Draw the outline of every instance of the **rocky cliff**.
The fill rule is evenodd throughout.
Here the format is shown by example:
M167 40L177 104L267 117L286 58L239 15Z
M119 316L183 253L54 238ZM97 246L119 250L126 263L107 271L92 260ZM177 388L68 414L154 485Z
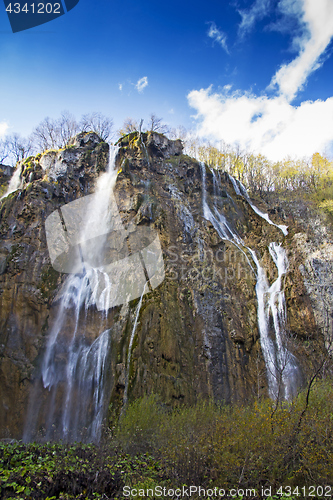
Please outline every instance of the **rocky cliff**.
M8 184L13 173L14 169L13 167L6 165L0 164L0 196L2 196L5 192L8 186Z
M309 298L316 323L328 349L332 351L333 333L333 288L332 284L333 266L333 228L330 214L318 209L315 204L295 197L281 198L278 201L269 195L266 201L285 214L289 214L288 218L292 228L290 245L294 254L292 261L298 264L298 270L301 274L306 291Z
M181 141L171 141L156 133L143 134L133 133L120 140L116 164L119 172L113 192L124 228L151 228L158 234L163 256L164 280L141 297L111 308L107 315L94 304L78 315L76 329L91 344L104 332L110 332L111 346L109 355L105 358L108 385L105 418L116 418L125 401L154 391L167 405L192 404L202 397L229 403L269 394L267 369L258 324L258 272L250 252L254 251L267 277L268 285L282 281L285 289L287 320L282 333L283 348L297 363L296 386L300 386L312 370L316 357L323 351L323 336L320 327L323 314L313 302L309 283L305 276L307 247L302 244L291 217L272 209L270 223L256 212L227 175L214 173L183 153ZM93 193L98 175L107 168L109 147L93 133L77 135L69 148L31 157L21 163L21 188L1 200L0 218L0 431L2 437L21 438L27 418L37 433L45 434L47 415L38 408L48 396L48 390L43 388L40 372L50 332L61 307L61 291L67 276L52 267L46 240L45 221L50 214L67 204ZM271 241L286 249L289 260L288 271L281 275L272 256ZM238 238L225 238L204 213L204 198L211 213L216 210L220 221L228 221L226 227ZM69 314L61 330L65 339L73 327L73 314ZM268 342L278 344L273 333L275 318L268 320ZM276 226L282 223L291 225L287 236ZM263 213L270 210L260 199L256 204ZM57 355L65 368L67 354L63 351ZM274 300L281 300L278 291Z

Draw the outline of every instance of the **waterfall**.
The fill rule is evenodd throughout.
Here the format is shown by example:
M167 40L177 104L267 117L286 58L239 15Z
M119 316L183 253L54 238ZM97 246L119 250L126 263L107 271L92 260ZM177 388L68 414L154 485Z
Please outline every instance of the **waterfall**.
M215 199L213 206L214 214L207 203L206 188L206 168L204 163L201 163L201 167L203 183L203 213L205 218L210 221L217 232L221 238L226 240L230 242L238 248L242 252L249 264L252 270L254 271L253 267L249 259L247 254L244 250L245 247L241 239L237 233L233 230L227 221L226 217L222 214L217 205ZM213 178L214 186L215 193L219 196L220 193L217 190L217 181L215 176L215 172L211 171Z
M110 299L111 291L114 296L118 290L111 290L111 283L102 265L110 258L110 250L107 244L110 232L118 230L122 225L112 191L117 176L114 168L117 149L111 148L108 170L99 177L94 194L75 201L61 208L64 221L58 224L58 211L50 215L46 230L51 260L63 250L61 246L65 241L68 255L71 248L75 248L77 252L66 259L62 257L57 263L59 270L70 273L58 295L59 306L55 320L49 333L46 348L41 366L41 376L44 393L42 397L36 393L32 399L24 439L31 440L34 436L32 421L42 422L45 429L44 438L49 439L55 438L67 441L99 441L110 388L110 372L111 330L107 327L108 311L111 305ZM97 332L86 332L88 310L92 306L103 312L98 321ZM36 419L34 404L39 407L39 414ZM69 242L78 246L70 247ZM38 398L44 400L39 405ZM45 396L45 388L48 392Z
M242 181L237 181L232 175L228 174L229 178L233 185L236 194L245 198L248 203L257 215L266 220L269 224L274 226L281 230L285 236L288 234L288 226L284 225L278 225L273 222L269 217L268 214L266 214L260 211L252 202L249 196L245 187L241 182Z
M111 343L111 332L108 312L111 308L128 303L132 300L140 297L130 341L124 400L126 404L131 351L143 295L158 286L165 278L163 257L158 232L149 227L137 227L133 222L124 227L119 212L113 190L117 175L115 161L118 148L110 148L109 168L98 179L94 194L79 198L52 212L45 221L45 230L51 265L59 272L69 274L55 300L57 313L48 332L46 346L40 369L41 389L36 382L35 395L31 398L24 438L27 442L36 437L34 426L43 429L45 439L99 441L112 383L110 369Z
M204 217L212 223L220 237L232 243L246 256L249 263L247 251L251 256L256 268L256 285L258 329L259 329L261 347L266 367L269 392L272 399L282 398L289 399L296 393L299 379L299 371L296 359L288 350L285 344L286 309L283 285L283 277L288 269L288 261L286 253L282 246L274 242L269 243L269 252L278 272L278 278L269 286L265 271L261 265L254 249L247 247L239 236L232 228L220 211L215 197L220 195L217 186L218 182L214 171L212 171L214 187L213 211L207 203L206 178L206 166L201 162L202 178L202 189L203 211ZM236 195L244 197L254 211L270 224L275 226L287 235L287 226L274 224L270 219L268 215L263 213L252 203L244 186L230 175L228 176L234 188ZM250 264L252 271L254 266Z
M66 290L62 296L58 314L51 330L41 369L43 387L49 391L49 396L52 403L47 410L46 438L51 439L54 435L52 426L56 425L56 437L70 441L82 440L91 441L99 441L103 419L105 415L105 397L107 393L107 364L110 355L111 341L111 331L103 328L103 320L101 324L101 334L91 342L85 334L84 329L86 312L91 294L88 274L82 276L74 275L69 276L66 283ZM64 330L70 331L69 335L63 335ZM53 401L58 401L56 406Z
M131 359L132 347L135 334L138 322L139 314L141 309L143 296L145 292L145 286L141 296L136 309L134 322L130 338L128 349L126 368L125 381L125 385L123 399L122 413L125 408L126 408L128 397L128 393L129 375Z
M23 167L21 163L19 163L10 180L7 191L0 198L0 200L6 197L13 192L20 188L21 188L22 184L23 184L23 180L21 176L22 172L22 167Z
M266 277L266 273L261 266L254 250L249 249L257 268L257 274L256 293L258 305L258 312L257 312L261 346L266 366L270 396L274 399L281 397L288 399L295 395L297 389L299 376L296 358L288 350L284 344L286 317L285 299L284 295L282 277L287 272L288 262L285 250L279 245L273 242L269 246L269 251L276 266L278 271L278 277L270 286ZM274 338L270 337L270 316L273 320Z

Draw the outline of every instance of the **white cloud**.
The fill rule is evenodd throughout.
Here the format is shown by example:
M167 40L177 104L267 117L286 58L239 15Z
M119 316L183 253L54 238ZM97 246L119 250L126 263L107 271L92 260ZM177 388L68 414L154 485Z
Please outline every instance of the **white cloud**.
M280 67L271 80L270 89L276 88L278 94L270 98L266 95L260 96L238 91L230 94L230 86L226 85L221 93L214 93L211 88L191 91L187 96L190 105L197 110L197 116L200 120L199 134L221 139L228 143L236 143L256 153L262 153L274 160L278 160L288 155L308 156L317 151L322 152L333 143L333 96L324 101L304 101L300 106L294 106L290 103L302 87L311 73L321 65L321 59L333 35L333 0L280 0L278 7L284 16L297 17L300 29L294 33L293 46L299 52L293 61ZM258 17L260 18L268 4L265 0L256 0L245 18L243 13L243 30L249 29Z
M123 85L124 84L120 83L118 85L119 90L122 91L123 89Z
M261 97L246 94L229 96L214 93L209 88L190 92L188 99L190 105L197 110L197 118L202 119L199 130L200 135L217 139L232 144L238 143L241 147L256 153L261 153L273 160L280 160L288 155L301 157L312 155L315 151L323 152L333 140L333 97L323 101L306 101L297 107L292 106L283 96L271 98L265 96Z
M254 25L257 20L262 20L268 13L270 9L271 5L271 0L256 0L253 4L250 9L244 10L240 10L238 11L242 18L242 20L239 26L239 35L243 36L252 29Z
M220 44L223 49L228 53L229 53L226 41L227 38L225 33L220 30L216 27L216 24L212 22L209 30L208 31L207 35L215 41Z
M321 66L320 57L324 52L328 45L333 35L333 4L332 0L281 0L279 6L283 13L287 15L293 15L298 14L303 24L303 30L302 34L294 39L294 45L298 45L299 49L299 54L291 63L282 65L273 78L271 82L271 87L277 86L281 95L284 95L288 100L292 100L305 83L309 75Z
M5 135L9 127L9 125L5 122L1 122L0 125L0 137Z
M148 86L148 80L147 76L145 76L138 80L138 81L135 86L139 93L142 93L144 89L144 88Z

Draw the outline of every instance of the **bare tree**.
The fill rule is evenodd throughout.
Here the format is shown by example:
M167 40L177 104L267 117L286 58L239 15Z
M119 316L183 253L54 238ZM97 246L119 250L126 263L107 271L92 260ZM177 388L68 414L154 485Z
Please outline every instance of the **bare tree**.
M31 154L33 150L33 145L31 140L20 136L19 134L14 133L13 135L7 136L4 140L0 141L0 163L2 164L5 160L12 165L15 165L18 161L22 160Z
M128 134L132 132L140 130L139 129L139 125L135 120L130 117L127 117L124 121L121 129L118 130L118 134L120 137L124 135Z
M104 141L112 137L113 127L113 120L105 116L100 113L94 112L96 113L87 114L83 115L80 123L80 127L83 132L87 132L90 131L94 132Z
M77 122L74 116L67 111L63 111L59 120L57 120L57 124L58 132L60 140L60 147L66 147L70 141L80 130L79 124Z
M71 138L79 132L79 126L74 117L68 111L64 111L58 120L51 119L47 117L35 128L32 134L33 140L38 148L44 151L48 149L59 149L67 146Z
M33 145L31 140L22 137L18 134L14 134L8 138L9 145L10 155L14 161L15 165L18 161L22 160L28 156L33 152Z
M170 132L170 130L168 126L162 122L162 118L158 118L153 112L150 116L149 124L149 131L153 132L157 132L162 134L166 134Z
M3 139L5 140L0 140L0 164L4 164L2 163L9 157L10 151L9 145L8 138Z
M58 149L60 146L60 142L58 126L57 122L54 120L52 120L47 116L34 130L32 134L33 141L34 141L38 149L44 151L48 149Z

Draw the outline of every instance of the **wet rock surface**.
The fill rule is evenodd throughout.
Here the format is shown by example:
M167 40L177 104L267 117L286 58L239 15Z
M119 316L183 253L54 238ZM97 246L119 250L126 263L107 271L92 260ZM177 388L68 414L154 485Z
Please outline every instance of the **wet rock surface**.
M308 326L303 332L304 338L318 334L318 330L313 326L313 319L321 334L325 339L326 347L332 350L333 320L333 236L332 222L324 212L318 210L312 202L295 199L286 200L280 198L272 203L279 209L285 219L291 224L292 232L289 244L289 260L293 270L294 284L288 279L290 290L298 291L294 298L302 296L303 301L309 301L313 316L306 318ZM292 317L293 324L299 320L295 313ZM291 312L296 311L298 304L294 303ZM303 311L303 318L308 314L309 308Z
M152 228L158 234L163 254L165 277L160 285L143 296L128 366L128 351L138 300L113 308L105 319L104 313L92 307L80 318L78 331L91 342L101 334L101 327L112 330L109 375L111 381L110 418L115 418L122 406L126 382L129 401L146 393L157 393L167 405L191 404L201 397L228 403L268 394L265 365L261 351L257 319L256 276L246 256L236 246L220 237L211 223L203 217L201 166L197 161L183 154L180 141L170 141L159 134L145 134L131 133L120 141L117 165L119 171L114 191L120 215L125 228L133 226ZM94 134L79 134L67 150L38 155L22 162L23 187L1 201L0 211L0 432L2 437L22 437L31 389L40 383L39 368L51 326L59 307L59 292L67 275L54 271L49 256L44 228L46 217L61 206L93 192L97 176L107 168L108 146ZM289 272L285 278L288 322L286 341L291 352L296 356L305 378L312 367L311 357L322 347L320 327L323 313L314 300L312 290L306 281L307 251L292 227L287 237L256 214L243 197L236 195L232 183L226 174L221 173L220 210L245 243L255 249L271 283L277 278L277 270L267 248L271 241L281 242L288 250L290 262ZM212 173L206 169L207 199L216 197ZM281 224L280 213L270 215L277 224ZM41 419L35 426L42 432L45 422Z

